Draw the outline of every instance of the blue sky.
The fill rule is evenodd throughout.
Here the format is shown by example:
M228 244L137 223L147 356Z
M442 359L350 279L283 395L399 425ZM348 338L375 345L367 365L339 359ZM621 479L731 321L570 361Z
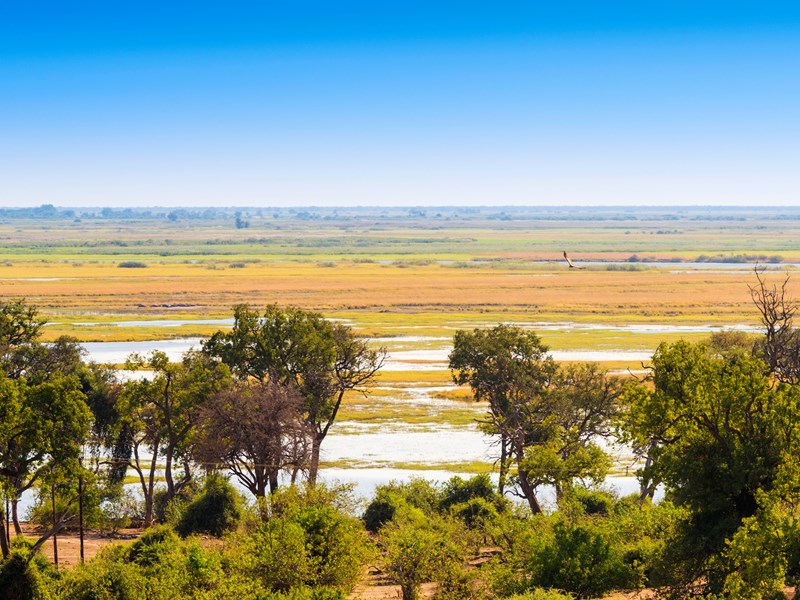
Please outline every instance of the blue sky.
M79 2L30 2L0 5L0 205L102 206L536 204L800 204L800 4L760 2L393 2Z

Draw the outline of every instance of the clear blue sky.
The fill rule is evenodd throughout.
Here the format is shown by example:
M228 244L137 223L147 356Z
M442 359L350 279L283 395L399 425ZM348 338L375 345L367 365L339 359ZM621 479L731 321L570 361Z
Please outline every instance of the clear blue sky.
M40 2L28 0L0 5L0 205L96 206L534 204L800 204L800 3L690 1L582 2L423 1L161 2Z

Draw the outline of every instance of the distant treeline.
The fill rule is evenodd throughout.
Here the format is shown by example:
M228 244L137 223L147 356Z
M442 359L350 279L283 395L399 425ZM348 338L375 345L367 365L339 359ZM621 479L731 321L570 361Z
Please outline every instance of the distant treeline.
M237 227L248 228L250 218L262 219L323 221L344 220L373 220L377 222L400 219L453 220L485 220L508 221L528 220L547 221L729 221L746 222L772 220L800 220L800 207L650 207L646 206L624 207L483 206L477 207L455 206L427 207L223 207L192 208L150 207L135 208L91 207L72 208L58 207L52 204L43 204L37 207L0 208L0 219L37 219L60 220L92 219L162 219L170 221L236 219ZM678 233L661 231L657 233Z

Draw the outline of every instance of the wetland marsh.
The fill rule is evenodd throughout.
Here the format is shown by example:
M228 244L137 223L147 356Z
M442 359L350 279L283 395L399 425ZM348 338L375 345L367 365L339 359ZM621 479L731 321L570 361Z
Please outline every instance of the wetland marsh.
M792 209L590 209L578 216L555 209L506 209L492 213L490 209L442 209L421 215L405 209L310 210L311 218L285 210L245 212L251 227L238 230L224 210L212 218L166 219L155 214L123 219L78 212L71 218L0 218L0 294L4 299L26 298L37 305L48 322L45 340L68 334L82 341L91 361L121 365L130 353L162 350L173 360L218 330L231 326L231 308L238 303L294 305L346 323L389 354L370 394L348 396L323 454L323 464L333 472L364 476L364 470L472 472L492 470L493 450L475 422L486 408L470 402L469 391L454 387L446 364L455 331L511 323L538 333L557 361L596 361L615 372L640 374L660 341L699 340L724 329L758 332L758 319L749 294L755 262L767 265L767 276L780 280L797 270L799 258L800 211ZM581 269L569 269L560 256L565 248Z

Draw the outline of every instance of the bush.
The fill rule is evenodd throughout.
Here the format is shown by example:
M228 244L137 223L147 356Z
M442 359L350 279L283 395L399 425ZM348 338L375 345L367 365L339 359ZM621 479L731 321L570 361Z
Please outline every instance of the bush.
M11 541L11 554L9 558L0 562L0 593L4 600L48 600L54 597L51 593L53 570L49 563L41 553L31 557L30 552L33 544L24 538L20 536Z
M363 516L363 520L368 531L375 533L386 523L393 519L399 509L406 506L418 508L429 515L439 512L441 501L441 492L430 482L422 478L412 477L408 482L402 483L394 481L382 486L377 486L375 497L368 506Z
M71 571L66 575L58 597L64 600L93 600L107 598L117 600L137 600L144 597L147 587L147 582L139 568L135 565L109 561L98 557Z
M275 591L282 591L301 586L309 577L310 567L305 547L305 533L300 525L280 519L274 519L265 524L260 531L241 540L233 555L228 557L230 563L238 564L248 576L258 579L265 589Z
M457 523L435 515L426 515L418 508L410 508L401 512L381 529L379 543L384 563L385 571L389 580L400 585L403 600L414 600L418 598L421 584L458 569L465 557L467 535ZM452 587L452 591L463 590L463 583ZM458 579L451 583L457 583Z
M454 505L450 509L451 515L463 521L469 529L474 529L495 521L499 515L496 505L479 496L466 502Z
M141 566L151 566L158 563L163 557L178 550L180 546L180 539L172 528L165 526L158 526L148 530L137 540L132 544L128 550L127 561L134 562Z
M386 489L378 488L375 497L367 507L363 516L364 523L367 530L373 533L377 533L383 525L391 521L395 516L400 508L406 504L405 500L397 493Z
M482 474L467 480L456 477L451 478L445 485L442 491L439 505L441 512L447 512L463 521L471 528L479 527L495 520L502 513L509 512L509 501L496 491L488 475Z
M118 268L146 268L147 264L143 262L139 261L123 261L117 264Z
M612 590L630 588L639 585L637 570L624 563L619 553L600 532L596 532L583 525L556 524L554 541L543 548L529 568L532 583L537 587L555 588L574 593L579 598L599 597Z
M227 562L242 570L244 574L257 578L263 587L274 592L285 592L298 588L321 589L345 592L351 591L360 577L362 565L371 553L365 530L359 520L345 513L343 509L350 505L348 498L349 489L337 491L319 485L303 490L295 488L284 489L274 494L265 510L268 520L253 534L239 536L226 557Z
M481 498L493 504L498 511L505 511L508 507L508 501L497 492L488 474L481 474L467 480L457 477L451 478L445 485L441 493L440 508L446 512L451 506L468 502L476 498Z
M570 490L566 502L573 503L579 507L581 513L588 516L603 516L608 517L613 513L616 501L615 497L612 493L602 490L594 490L579 486Z
M207 476L203 489L198 496L187 505L176 526L177 532L184 537L193 533L208 533L220 538L225 533L235 529L241 517L243 501L240 495L232 485L223 477L217 474Z

